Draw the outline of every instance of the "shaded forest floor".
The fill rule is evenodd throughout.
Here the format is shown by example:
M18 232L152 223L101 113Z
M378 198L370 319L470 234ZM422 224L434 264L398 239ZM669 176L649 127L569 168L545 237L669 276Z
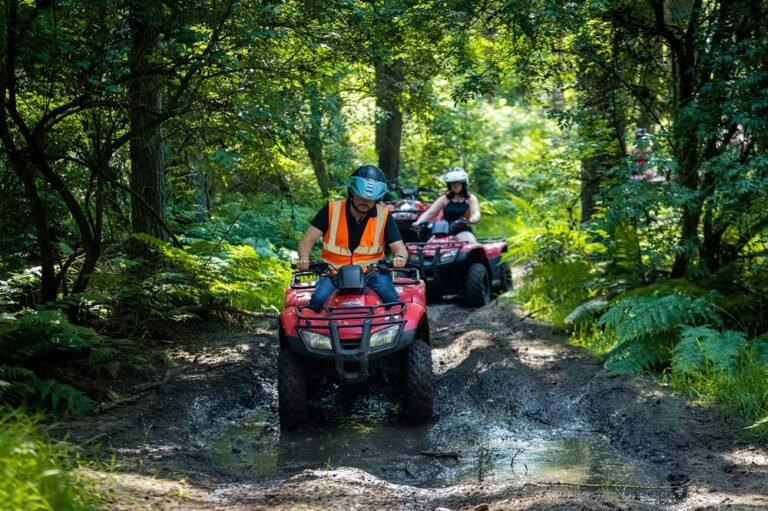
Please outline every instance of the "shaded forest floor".
M153 383L130 381L104 382L134 397L89 418L66 424L68 440L84 445L84 451L103 460L114 460L112 469L92 474L111 490L110 510L141 510L424 509L518 510L527 509L768 509L768 451L738 436L740 429L647 377L607 377L595 357L566 343L563 333L524 317L516 308L495 303L478 310L465 309L449 302L429 307L435 378L435 421L428 431L448 436L471 436L484 421L505 421L512 431L556 431L574 426L602 439L618 455L660 475L659 485L564 483L554 479L497 481L479 476L476 481L444 485L406 484L417 469L405 467L400 478L377 472L329 462L289 474L255 475L253 471L238 473L223 469L204 433L213 424L243 416L243 410L262 410L259 434L279 438L276 410L276 320L257 321L245 329L221 323L202 323L168 330L166 342L172 363ZM234 441L226 448L241 457L245 448ZM266 463L257 456L251 463ZM312 441L311 431L303 441Z

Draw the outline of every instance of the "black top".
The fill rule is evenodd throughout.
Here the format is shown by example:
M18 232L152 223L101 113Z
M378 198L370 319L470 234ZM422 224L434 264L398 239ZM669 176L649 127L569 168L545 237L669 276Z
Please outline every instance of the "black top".
M377 217L377 211L376 207L372 208L359 224L350 211L350 201L347 199L345 211L348 229L349 249L353 252L359 245L365 228L369 219ZM391 214L387 216L384 235L386 245L402 240L402 238L395 221ZM318 212L312 220L310 224L325 233L329 227L329 208L327 203Z
M469 205L467 201L457 202L449 201L443 210L443 219L449 222L452 222L464 216L466 212L470 209Z

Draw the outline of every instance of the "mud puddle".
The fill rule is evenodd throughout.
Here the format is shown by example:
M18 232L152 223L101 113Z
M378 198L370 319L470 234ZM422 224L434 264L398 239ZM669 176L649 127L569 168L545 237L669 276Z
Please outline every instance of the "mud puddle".
M276 414L268 409L234 411L232 415L201 435L200 441L208 448L212 464L229 475L252 478L288 478L306 469L358 468L392 483L428 488L485 482L500 484L541 481L580 484L656 487L663 488L666 484L663 474L653 468L624 458L601 436L576 430L530 429L526 431L512 431L507 423L474 424L470 433L464 426L472 411L439 418L433 423L421 426L407 426L399 420L397 404L382 393L373 392L353 398L331 395L316 404L313 423L302 432L280 433Z

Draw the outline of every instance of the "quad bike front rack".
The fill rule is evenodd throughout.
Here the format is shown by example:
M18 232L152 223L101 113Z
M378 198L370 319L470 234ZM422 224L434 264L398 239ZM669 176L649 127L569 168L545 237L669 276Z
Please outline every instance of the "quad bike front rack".
M327 331L330 339L337 372L342 379L349 381L360 381L368 378L368 357L371 351L370 342L373 327L384 327L396 325L398 329L395 339L399 339L407 320L402 315L407 304L401 303L391 303L365 306L322 307L328 314L325 316L319 315L306 306L297 306L298 318L296 329L301 336L303 331ZM356 334L353 339L341 339L340 331L360 330L359 338ZM374 312L374 310L389 307L382 312Z

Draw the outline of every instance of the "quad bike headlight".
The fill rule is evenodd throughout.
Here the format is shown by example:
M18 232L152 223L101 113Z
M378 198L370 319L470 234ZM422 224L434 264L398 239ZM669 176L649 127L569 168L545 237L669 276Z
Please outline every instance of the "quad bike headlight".
M371 335L370 342L370 347L373 348L381 347L393 344L397 341L398 334L400 329L399 325L395 325L379 331Z
M458 249L452 249L440 254L440 259L438 264L445 264L452 263L456 258L458 254Z
M311 349L318 350L326 350L331 351L332 349L331 341L330 337L324 335L309 331L303 331L301 334L304 341L307 347Z

